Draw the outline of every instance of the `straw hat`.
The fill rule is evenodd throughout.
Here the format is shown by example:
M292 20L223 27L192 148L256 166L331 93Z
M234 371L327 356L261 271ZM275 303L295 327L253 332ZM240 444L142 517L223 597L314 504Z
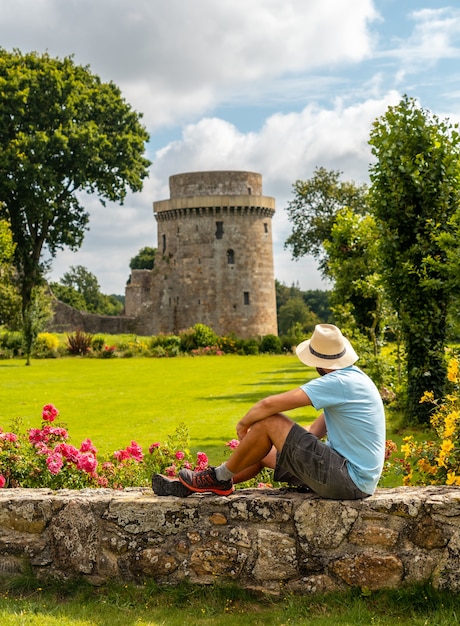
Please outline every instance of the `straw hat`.
M309 340L304 341L297 346L296 353L301 362L309 366L327 369L339 369L347 367L353 364L359 358L348 340L342 334L339 328L330 324L318 324Z

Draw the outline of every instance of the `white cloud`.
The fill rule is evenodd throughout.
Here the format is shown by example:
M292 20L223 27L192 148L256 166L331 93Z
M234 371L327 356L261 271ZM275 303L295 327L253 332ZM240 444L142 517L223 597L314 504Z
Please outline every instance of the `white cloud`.
M49 51L51 55L66 56L74 53L76 62L87 64L105 80L115 80L135 109L144 113L147 126L153 128L208 111L217 104L226 100L243 87L263 93L272 80L332 64L340 66L356 62L370 55L371 43L367 26L377 16L371 0L281 0L197 0L190 2L179 0L66 0L0 0L0 40L5 48L17 47L23 50Z

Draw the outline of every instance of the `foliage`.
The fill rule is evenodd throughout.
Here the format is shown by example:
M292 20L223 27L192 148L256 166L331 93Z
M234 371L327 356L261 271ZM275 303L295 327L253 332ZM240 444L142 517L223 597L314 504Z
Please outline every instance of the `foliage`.
M285 304L280 307L278 314L278 329L280 335L287 335L294 326L299 326L303 333L311 333L319 320L315 314L308 308L303 299L299 297L295 297L288 300Z
M24 348L26 359L26 365L30 365L30 357L36 340L39 333L45 328L47 323L51 318L53 314L51 297L47 289L42 286L34 286L31 291L30 298L26 307L23 311L23 326Z
M404 438L404 443L401 447L404 458L395 460L394 465L396 472L402 472L405 485L460 485L460 383L459 356L454 353L450 357L448 365L448 378L451 388L442 400L435 400L432 391L426 391L419 402L434 405L434 410L431 415L431 425L436 435L432 440L424 441L417 441L412 434Z
M0 163L0 218L9 221L15 245L14 262L20 286L23 317L29 316L33 289L41 284L48 266L40 261L44 248L53 259L58 250L68 247L75 251L81 245L89 216L81 202L82 192L97 193L102 201L123 202L128 190L140 191L150 163L143 156L148 134L140 122L140 116L130 108L114 83L104 83L86 67L75 65L71 56L61 60L45 54L13 52L0 49ZM25 334L30 336L30 320L25 320Z
M131 258L129 265L131 270L140 270L144 269L153 270L157 249L152 247L144 247L140 249L137 255Z
M452 230L451 218L459 209L460 170L459 165L460 138L456 128L419 108L414 100L405 96L397 106L390 107L384 116L374 122L370 142L376 161L371 167L371 206L379 228L383 277L386 291L398 316L407 359L407 413L415 422L428 423L429 413L426 403L420 404L419 399L427 388L436 397L442 397L446 380L444 354L448 310L452 295L452 285L441 268L448 263L447 251L440 244L440 236Z
M6 358L21 357L24 353L24 345L23 336L21 332L17 331L4 331L0 333L0 358Z
M11 230L7 221L0 219L0 325L4 325L13 330L18 330L21 326L21 316L20 295L14 280L14 268L13 261L15 246L12 235Z
M341 171L329 171L322 167L315 169L313 177L306 181L297 180L293 187L294 199L288 203L287 210L289 219L293 225L292 233L286 241L285 246L290 247L294 258L298 258L312 254L319 262L319 267L324 277L328 276L326 260L323 243L330 239L331 231L335 221L337 212L346 206L351 208L356 214L364 214L366 207L367 186L363 185L357 186L354 182L340 181Z
M327 258L328 275L334 279L334 287L331 293L330 303L339 327L343 324L340 314L340 309L346 306L353 317L357 329L362 333L367 334L373 345L375 354L378 353L383 326L382 321L384 296L379 265L379 238L374 218L369 215L358 215L347 207L337 212L336 220L331 230L330 240L324 242Z
M259 348L260 352L263 353L280 354L282 351L282 344L280 339L277 335L269 334L262 337Z
M56 283L52 283L51 287L54 294L59 300L79 310L86 311L97 314L106 315L119 315L123 309L123 304L113 296L108 296L101 293L97 277L84 267L80 265L77 266L71 266L69 271L65 273L61 279L60 284Z
M186 352L209 346L213 346L218 344L218 336L212 329L205 325L197 322L192 328L180 333L181 343L181 349Z
M32 355L35 358L54 358L58 355L59 341L55 334L44 332L46 333L39 333L35 341L33 350Z
M80 330L76 330L73 334L67 335L67 348L70 354L82 356L86 354L90 351L93 339L93 335L84 332Z

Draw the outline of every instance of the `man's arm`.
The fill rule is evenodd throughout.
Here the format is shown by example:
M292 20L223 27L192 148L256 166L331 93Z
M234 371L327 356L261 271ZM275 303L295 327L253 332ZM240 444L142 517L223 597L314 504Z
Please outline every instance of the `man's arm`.
M327 435L327 430L326 426L324 413L321 413L308 428L309 433L310 432L320 439Z
M312 404L307 394L301 388L297 388L293 390L279 394L270 396L261 400L254 405L238 423L236 427L238 437L241 441L251 426L256 422L276 414L293 409Z

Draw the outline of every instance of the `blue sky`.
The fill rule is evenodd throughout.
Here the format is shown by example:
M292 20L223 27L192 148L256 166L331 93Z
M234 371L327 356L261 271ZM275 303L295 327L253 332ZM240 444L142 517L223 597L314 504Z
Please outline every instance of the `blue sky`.
M169 197L168 176L196 170L232 169L256 171L263 175L264 194L275 197L277 209L273 222L275 277L287 284L297 283L304 289L325 288L312 257L294 261L283 245L291 230L284 208L292 197L292 185L297 179L309 179L318 165L343 172L344 179L367 182L371 156L368 140L372 122L405 94L417 98L425 109L454 123L460 121L460 8L457 3L430 0L21 0L0 0L0 46L8 50L37 51L60 57L74 55L75 62L89 66L94 73L119 85L127 101L142 114L151 138L146 150L153 164L143 192L129 196L124 206L108 205L104 209L94 197L82 198L91 216L84 244L77 253L62 252L54 262L50 278L57 281L71 265L84 265L97 276L103 293L123 293L131 259L144 245L156 246L156 227L151 203Z

